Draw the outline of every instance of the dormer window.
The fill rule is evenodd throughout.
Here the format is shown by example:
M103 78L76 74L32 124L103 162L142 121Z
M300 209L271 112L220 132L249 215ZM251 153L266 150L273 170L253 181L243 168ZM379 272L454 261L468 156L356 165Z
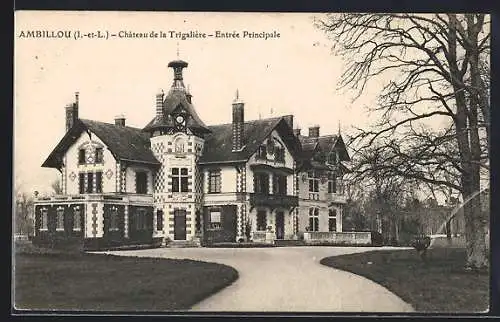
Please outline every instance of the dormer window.
M259 159L267 159L267 147L265 145L261 145L258 150L257 157Z

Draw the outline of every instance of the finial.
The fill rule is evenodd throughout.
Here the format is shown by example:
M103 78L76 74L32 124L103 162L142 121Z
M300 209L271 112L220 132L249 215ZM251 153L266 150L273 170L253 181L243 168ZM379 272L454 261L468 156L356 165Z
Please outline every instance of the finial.
M341 133L341 122L342 121L338 120L338 134L340 137Z
M177 42L177 58L178 60L180 55L179 52L179 42Z
M239 91L240 90L236 89L236 100L240 99L239 98Z

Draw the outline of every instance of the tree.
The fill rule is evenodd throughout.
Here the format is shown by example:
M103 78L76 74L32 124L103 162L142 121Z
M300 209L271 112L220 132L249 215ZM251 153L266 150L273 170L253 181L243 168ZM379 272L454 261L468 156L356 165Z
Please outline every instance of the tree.
M63 190L61 184L61 182L58 178L51 183L51 187L53 191L56 195L59 195L63 193Z
M361 154L376 143L376 148L368 153L380 155L382 160L374 166L367 161L359 167L360 172L381 176L398 176L437 186L450 188L460 193L465 201L464 208L467 250L467 267L476 268L487 266L485 235L486 220L480 209L481 202L479 198L481 170L489 170L488 144L489 138L490 114L488 73L490 45L489 16L481 14L333 14L317 22L317 26L328 34L334 40L334 50L346 58L347 66L341 80L341 86L357 90L358 97L367 87L369 82L380 82L384 85L379 94L377 106L369 108L380 120L370 130L358 129L358 133L350 143Z
M16 195L16 203L14 212L15 232L17 234L28 235L33 232L33 198L24 192L17 192Z

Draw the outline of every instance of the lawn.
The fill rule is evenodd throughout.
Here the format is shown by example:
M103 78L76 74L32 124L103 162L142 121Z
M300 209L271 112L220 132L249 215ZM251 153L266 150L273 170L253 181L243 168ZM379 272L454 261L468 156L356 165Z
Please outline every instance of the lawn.
M428 260L424 264L414 249L408 250L374 251L362 253L323 258L320 262L324 265L351 272L365 277L382 285L412 305L416 311L425 312L444 312L448 313L459 312L485 312L489 306L490 278L488 272L467 272L463 270L465 262L465 249L428 249Z
M228 266L189 260L125 257L109 255L27 250L23 248L16 251L14 260L15 308L20 309L51 310L112 311L157 311L186 310L196 303L230 284L239 277L236 270Z

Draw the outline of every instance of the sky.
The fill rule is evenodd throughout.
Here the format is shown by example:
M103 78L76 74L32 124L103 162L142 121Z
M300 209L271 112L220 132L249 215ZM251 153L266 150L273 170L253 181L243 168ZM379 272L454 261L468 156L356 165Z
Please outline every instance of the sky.
M167 67L168 62L179 58L188 62L189 66L184 71L184 83L190 86L194 105L200 117L207 125L231 122L231 104L238 88L240 98L245 102L245 119L249 120L293 113L295 123L306 134L309 126L320 125L320 135L338 133L339 121L344 134L353 126L361 126L368 122L363 106L372 102L375 94L369 93L352 103L353 94L338 90L338 81L344 67L342 59L332 54L331 43L323 32L315 28L312 19L317 14L250 13L62 12L16 12L15 20L14 155L14 178L16 186L23 191L50 191L50 185L58 176L58 170L42 168L41 165L65 133L65 105L72 102L76 91L80 93L79 117L113 123L116 115L125 114L127 125L142 128L154 117L155 95L161 88L167 92L173 81L173 71ZM189 38L185 40L172 38L140 38L74 39L21 37L22 32L37 31L69 31L72 37L78 31L82 34L99 31L103 34L117 34L121 31L138 33L163 32L170 36L169 31L214 34L218 31L240 33L240 39L218 38ZM242 38L244 31L278 33L280 38Z

